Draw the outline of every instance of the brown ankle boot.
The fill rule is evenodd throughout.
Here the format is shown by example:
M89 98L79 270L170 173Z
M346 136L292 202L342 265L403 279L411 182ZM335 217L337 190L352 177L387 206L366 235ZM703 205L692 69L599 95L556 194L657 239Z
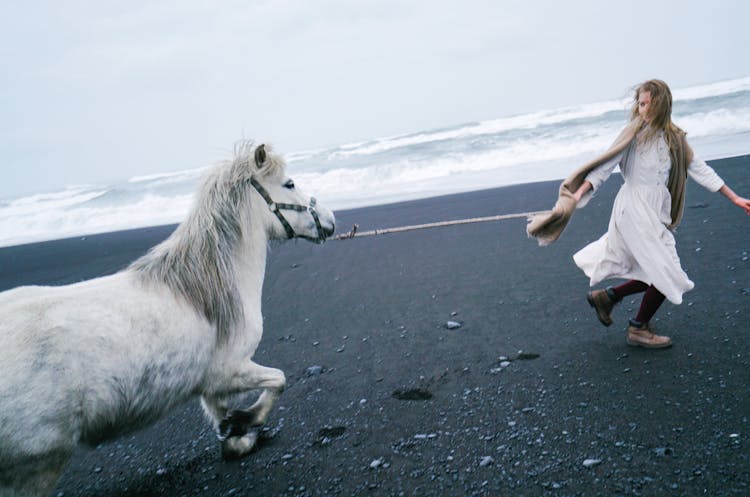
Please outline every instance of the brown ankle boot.
M598 318L602 324L609 327L612 323L611 312L617 302L613 298L612 299L605 288L591 291L587 295L587 302L595 309Z
M630 324L627 329L627 344L631 346L637 346L654 349L661 348L666 348L672 345L671 337L654 334L647 324L640 328Z

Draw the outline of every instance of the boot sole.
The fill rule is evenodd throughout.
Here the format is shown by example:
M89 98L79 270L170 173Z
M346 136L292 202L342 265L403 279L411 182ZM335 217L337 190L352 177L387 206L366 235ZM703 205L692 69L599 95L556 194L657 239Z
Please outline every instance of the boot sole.
M672 342L664 344L657 344L653 345L649 344L645 344L640 342L629 339L625 339L628 346L635 347L640 347L650 349L657 349L668 348L672 346Z
M605 326L609 326L614 322L610 319L609 321L603 319L598 310L592 297L592 295L590 291L586 296L588 302L591 307L595 309L597 316L597 317L601 323Z

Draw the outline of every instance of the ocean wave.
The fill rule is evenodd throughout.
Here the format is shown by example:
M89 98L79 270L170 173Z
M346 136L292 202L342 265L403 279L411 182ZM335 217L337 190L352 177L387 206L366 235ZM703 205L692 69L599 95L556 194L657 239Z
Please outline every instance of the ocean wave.
M92 200L106 194L109 189L86 186L70 186L60 191L34 194L25 196L15 199L8 200L0 210L0 219L10 217L20 216L40 211L58 210Z
M452 140L475 136L536 128L540 126L560 124L577 120L600 117L613 112L626 116L632 100L628 97L623 99L605 101L553 109L467 124L452 128L382 138L372 141L352 143L340 147L330 152L331 159L361 155L370 155L383 153L391 150L439 141ZM750 77L677 90L673 91L676 102L708 98L750 90Z
M579 119L598 117L614 111L618 112L626 110L626 102L622 100L589 104L573 107L568 107L467 124L460 127L380 139L376 141L363 143L340 148L331 152L331 159L361 155L369 155L378 154L396 149L410 147L427 143L453 140L476 136L497 134L505 132L523 130L569 122Z
M472 180L471 185L464 183L463 187L487 185L488 187L508 184L508 170L528 168L533 165L552 161L564 168L568 167L567 159L595 153L606 148L614 137L616 130L612 129L609 133L603 132L574 140L563 137L545 137L516 140L503 147L473 152L418 159L407 157L388 162L374 164L369 167L355 168L341 167L322 172L307 172L291 173L319 198L332 199L351 198L358 194L369 197L389 196L395 192L410 193L435 190L436 184L449 177L458 184L466 173L493 173L482 176L481 185Z
M675 116L675 121L684 129L688 131L689 138L740 133L750 130L750 107L729 109L723 108L708 112L694 113L682 116Z
M160 173L148 175L142 175L132 177L126 181L131 184L144 183L154 185L167 184L181 182L201 177L207 171L208 167L202 167L166 173Z
M741 92L745 92L750 91L750 77L746 77L718 82L681 89L677 89L672 92L675 101L682 100L694 100L711 97L721 96Z
M575 166L607 148L627 120L628 98L535 112L408 134L349 143L336 147L293 152L285 156L289 165L288 172L304 190L313 194L331 208L342 209L518 183L562 178ZM124 182L112 185L80 185L49 193L42 193L4 200L0 205L0 246L42 240L178 222L187 214L190 202L207 167L160 174L135 176ZM675 90L675 122L689 132L690 143L703 159L750 153L750 81L750 77Z
M50 209L38 208L24 212L0 210L0 246L7 246L22 243L108 232L146 226L154 226L179 222L187 215L193 198L193 194L173 197L145 196L140 201L127 205L92 208L79 205L65 209Z

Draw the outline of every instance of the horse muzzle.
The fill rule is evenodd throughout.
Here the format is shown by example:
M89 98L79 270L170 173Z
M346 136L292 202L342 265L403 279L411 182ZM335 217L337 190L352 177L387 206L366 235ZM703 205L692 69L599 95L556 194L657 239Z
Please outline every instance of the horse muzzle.
M335 218L332 212L325 209L321 213L315 206L315 199L311 198L311 205L308 211L312 216L314 221L314 225L313 229L317 232L318 238L310 240L320 243L324 242L324 241L335 233Z
M321 237L324 239L331 237L334 234L335 230L335 225L333 222L330 227L322 226L321 227Z

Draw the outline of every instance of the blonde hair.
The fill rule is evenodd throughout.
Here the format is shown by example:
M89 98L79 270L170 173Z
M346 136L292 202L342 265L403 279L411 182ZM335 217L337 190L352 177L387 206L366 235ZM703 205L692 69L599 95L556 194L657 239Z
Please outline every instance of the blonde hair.
M650 92L651 102L649 108L649 124L639 139L643 142L647 141L654 137L658 131L663 131L668 145L671 150L678 146L679 141L685 133L684 131L673 123L671 118L672 108L672 95L668 85L664 81L657 79L652 79L635 86L634 99L631 111L631 120L635 119L639 117L638 108L639 95L643 92Z

